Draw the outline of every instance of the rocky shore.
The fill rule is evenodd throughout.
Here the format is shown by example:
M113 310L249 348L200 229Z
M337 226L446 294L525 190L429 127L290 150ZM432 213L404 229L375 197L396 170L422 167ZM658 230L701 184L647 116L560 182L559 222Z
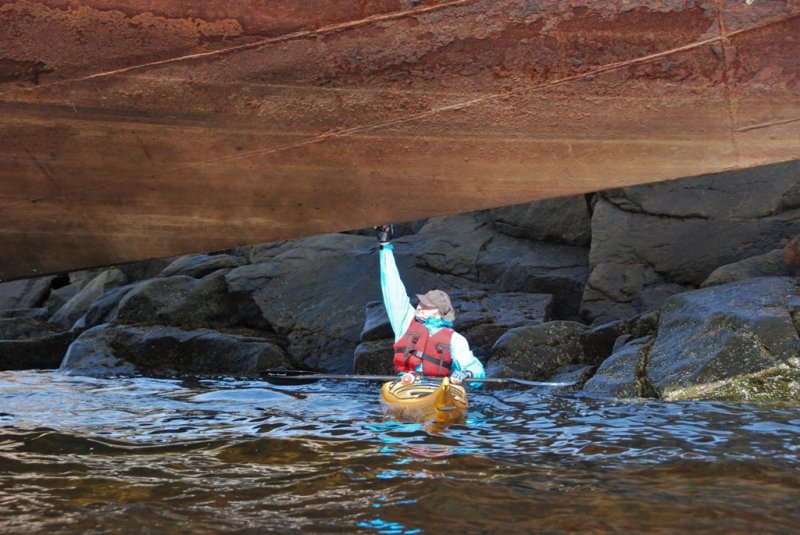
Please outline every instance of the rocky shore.
M440 288L450 292L457 314L455 328L464 334L491 376L577 381L571 388L594 396L798 402L800 393L800 161L744 171L603 192L399 225L394 251L409 294ZM79 374L220 375L251 377L266 369L291 368L340 373L391 373L391 332L380 300L377 243L370 231L363 231L243 247L231 251L186 256L0 284L0 370L61 368Z

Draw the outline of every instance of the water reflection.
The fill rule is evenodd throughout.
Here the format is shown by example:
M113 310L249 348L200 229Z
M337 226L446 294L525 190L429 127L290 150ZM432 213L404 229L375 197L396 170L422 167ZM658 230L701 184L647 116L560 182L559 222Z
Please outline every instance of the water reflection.
M92 379L47 372L7 372L0 374L0 529L4 532L59 531L81 533L89 531L183 532L189 524L193 532L341 532L416 533L446 530L519 532L741 530L743 526L758 526L760 532L793 530L800 518L795 502L800 488L800 411L797 407L711 403L600 400L532 391L475 391L466 424L437 429L386 418L379 409L376 384L328 382L280 387L257 381L187 381L138 378Z

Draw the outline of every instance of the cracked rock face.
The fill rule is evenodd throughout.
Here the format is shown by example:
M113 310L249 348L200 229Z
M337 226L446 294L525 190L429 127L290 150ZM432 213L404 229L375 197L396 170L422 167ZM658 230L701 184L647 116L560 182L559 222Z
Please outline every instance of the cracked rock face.
M603 193L595 206L592 222L591 273L583 296L582 311L587 318L602 321L626 317L657 308L671 295L697 287L718 267L774 250L784 237L800 234L800 163L793 162L753 170L637 187Z
M797 376L800 352L800 338L793 318L798 298L798 288L796 279L763 277L685 293L669 299L661 309L657 337L647 358L646 375L649 383L662 399L673 399L723 396L750 383L751 392L742 391L738 399L758 399L760 385L768 389L772 378L779 374L788 381Z

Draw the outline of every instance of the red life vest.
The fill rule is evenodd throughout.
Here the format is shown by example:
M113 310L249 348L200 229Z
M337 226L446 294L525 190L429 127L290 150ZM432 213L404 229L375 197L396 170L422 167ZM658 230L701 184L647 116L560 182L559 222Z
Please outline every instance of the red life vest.
M444 327L431 336L425 325L413 319L406 333L394 345L394 365L397 373L414 371L421 362L423 374L427 376L449 376L452 361L451 348L451 341L454 330Z

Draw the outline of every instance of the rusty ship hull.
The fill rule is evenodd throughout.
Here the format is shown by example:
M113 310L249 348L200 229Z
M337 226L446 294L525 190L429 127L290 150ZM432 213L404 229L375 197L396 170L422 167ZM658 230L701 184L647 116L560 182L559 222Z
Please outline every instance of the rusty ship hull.
M0 279L10 279L230 247L409 220L800 159L800 1L664 1L376 0L372 1L214 0L180 3L159 0L9 1L0 5Z

